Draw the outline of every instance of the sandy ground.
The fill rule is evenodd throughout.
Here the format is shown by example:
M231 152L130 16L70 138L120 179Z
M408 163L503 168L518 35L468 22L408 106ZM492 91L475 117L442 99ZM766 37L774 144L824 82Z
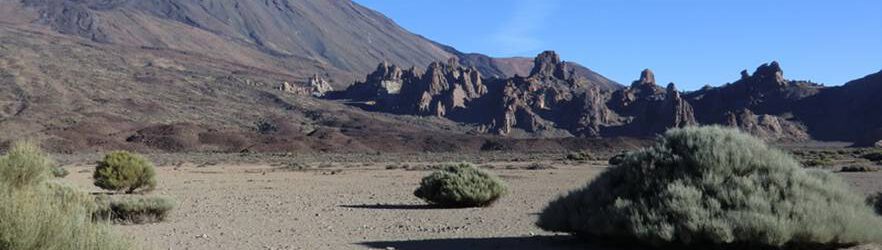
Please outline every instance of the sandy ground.
M179 205L168 221L159 224L115 226L148 249L410 249L418 250L455 249L622 249L618 247L594 245L566 236L547 233L534 226L537 214L549 200L583 185L603 170L601 165L560 166L556 169L536 170L491 169L509 183L511 193L489 208L449 209L435 209L427 207L411 194L427 171L389 170L380 167L336 170L328 169L301 171L272 171L273 167L257 165L220 165L206 167L162 167L158 169L159 187L154 193L174 197ZM882 173L854 173L844 175L863 192L882 190ZM71 181L91 189L91 167L72 167Z
M159 188L153 193L174 197L180 203L169 220L160 224L117 226L120 231L132 235L141 245L150 249L452 249L584 249L568 237L551 237L533 225L537 214L550 199L584 184L604 168L597 166L571 166L550 170L491 170L509 183L511 193L489 208L435 209L427 207L411 194L427 171L372 169L346 169L332 175L333 169L274 172L267 166L239 166L219 165L208 167L163 167L158 169ZM70 179L86 188L91 188L91 167L73 167Z

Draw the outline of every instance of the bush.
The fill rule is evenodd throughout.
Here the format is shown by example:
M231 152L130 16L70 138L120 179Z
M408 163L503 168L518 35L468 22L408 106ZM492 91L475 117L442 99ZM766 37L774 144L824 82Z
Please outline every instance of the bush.
M506 186L500 179L472 166L468 164L460 164L458 165L448 165L437 171L422 179L420 187L414 191L414 195L432 204L445 207L475 207L488 206L494 202L507 192Z
M667 131L653 147L626 154L620 164L610 168L586 186L550 203L541 213L537 225L545 230L574 233L585 236L627 240L659 246L692 245L773 247L796 246L834 246L882 240L882 218L875 216L862 197L850 190L840 178L831 173L801 169L799 163L787 154L768 146L760 140L735 130L718 127L694 127Z
M583 151L581 152L570 153L564 158L567 160L571 161L584 162L596 160L596 158L592 156L589 152L585 152Z
M861 157L870 161L878 162L882 161L882 152L880 152L876 151L878 152L873 152L867 153L861 156Z
M124 151L115 151L106 155L103 160L99 162L94 173L94 184L99 187L107 190L120 191L124 191L127 193L132 193L139 190L144 191L150 191L154 189L156 184L154 168L150 162L140 155Z
M0 221L0 249L34 250L41 249L89 249L93 250L114 249L132 249L127 239L115 235L107 224L92 223L91 211L94 207L94 199L87 193L69 185L48 180L50 162L36 146L24 144L16 144L8 153L0 158Z
M49 175L49 170L53 163L36 145L28 143L20 143L12 146L6 154L0 158L0 182L8 185L13 188L31 187L39 183L44 183Z
M876 213L880 215L882 215L882 192L879 192L872 195L867 198L867 204L873 207L874 208Z
M69 171L62 167L58 166L59 167L52 167L51 170L52 175L57 178L63 178L69 175Z
M854 165L842 167L839 172L874 172L879 170L877 167L868 165L858 164L860 165Z
M97 199L97 208L94 214L96 218L122 223L143 224L164 221L176 205L174 200L170 198L161 196L151 197L135 196L120 198L110 198L105 196Z

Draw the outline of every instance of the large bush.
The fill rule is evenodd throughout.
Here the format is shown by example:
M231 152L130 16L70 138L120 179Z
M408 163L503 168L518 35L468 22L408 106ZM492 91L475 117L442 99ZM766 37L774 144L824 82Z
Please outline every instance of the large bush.
M803 170L797 161L787 154L766 145L760 140L734 130L717 127L672 129L661 137L655 146L627 154L620 162L603 173L585 187L551 202L540 215L537 225L545 230L572 233L585 236L636 241L659 246L688 245L696 246L715 245L743 245L764 247L803 246L834 246L882 240L882 222L865 203L864 197L851 190L835 175L825 172Z
M99 161L93 176L95 185L106 190L121 191L128 193L132 193L136 191L149 191L155 188L156 184L154 167L147 159L137 154L124 151L115 151L106 155L102 161Z
M146 197L138 195L119 198L101 197L97 202L97 209L94 214L97 218L126 224L140 224L164 221L176 205L174 200L168 197L158 196L150 197Z
M457 165L449 165L423 178L420 186L413 194L431 204L446 207L471 207L488 206L505 194L507 189L505 185L500 179L472 166L468 164L461 164Z
M33 145L17 144L5 155L0 158L0 249L33 250L66 250L87 249L92 250L115 249L131 249L130 242L112 233L106 224L93 223L91 213L94 208L94 199L87 193L72 186L47 179L50 174L50 160Z

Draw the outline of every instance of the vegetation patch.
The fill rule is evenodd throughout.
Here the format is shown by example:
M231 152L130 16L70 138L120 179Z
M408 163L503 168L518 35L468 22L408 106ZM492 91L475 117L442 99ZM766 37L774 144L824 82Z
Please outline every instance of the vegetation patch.
M876 213L880 215L882 215L882 192L879 192L869 196L867 199L867 204L873 207L874 208Z
M431 204L443 207L481 207L490 205L504 195L507 191L507 187L499 178L492 175L469 164L464 163L456 165L449 165L423 178L420 187L414 191L414 195L422 199Z
M718 127L694 127L667 131L652 147L626 154L620 163L610 168L586 186L552 202L541 212L537 225L547 231L568 232L583 236L625 240L666 247L677 246L703 247L748 246L752 248L819 247L830 247L882 241L882 217L876 216L863 197L850 189L839 177L828 172L806 170L788 154L768 146L760 140L735 130Z
M45 249L79 249L102 250L132 249L132 245L128 240L113 233L107 224L93 222L91 213L96 206L91 195L70 185L49 179L51 162L36 146L27 144L15 144L7 154L0 157L0 220L0 249L34 250Z
M140 155L125 151L115 151L106 155L102 161L99 161L93 176L95 185L106 190L119 191L124 191L127 193L133 193L137 191L151 191L156 187L155 172L153 165L147 159Z
M877 151L873 152L867 153L861 156L861 157L870 161L877 162L882 162L882 151Z
M139 196L113 197L103 196L96 199L97 207L94 213L94 217L101 220L105 220L123 224L140 224L160 222L165 220L176 205L175 201L169 197L157 196L148 197L146 196Z
M842 172L874 172L879 171L879 167L863 164L858 164L856 165L852 165L843 167L839 170Z
M599 160L599 158L595 157L590 153L588 152L583 151L581 152L576 152L570 153L566 155L565 160L571 161L584 162Z

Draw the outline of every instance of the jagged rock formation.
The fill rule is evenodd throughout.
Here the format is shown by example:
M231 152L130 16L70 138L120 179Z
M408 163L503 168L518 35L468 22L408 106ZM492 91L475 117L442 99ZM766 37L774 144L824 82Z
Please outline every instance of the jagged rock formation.
M414 69L399 71L397 67L384 64L364 82L352 86L343 96L377 103L363 107L370 110L389 111L402 114L443 117L456 121L476 125L480 131L513 136L573 136L596 137L621 136L650 136L670 128L709 124L717 124L736 127L772 141L801 141L817 139L854 141L868 131L882 127L882 109L878 109L882 104L876 96L882 92L882 73L874 74L841 87L826 87L811 82L787 80L779 64L775 62L761 65L752 74L745 70L738 81L718 87L710 87L682 94L672 82L664 88L658 85L651 69L644 70L639 79L626 88L609 89L602 84L581 78L554 52L546 51L536 57L529 75L522 77L482 79L474 68L465 68L454 62L430 64L426 74L417 73ZM384 82L395 82L394 86L401 86L401 92L379 91L386 88ZM863 144L876 144L878 138ZM387 67L398 73L389 75Z
M284 92L301 95L311 95L317 97L322 97L327 93L333 91L333 88L330 84L317 74L312 77L304 84L292 84L288 82L282 82L277 89Z
M380 64L375 72L368 75L365 82L356 83L338 97L371 102L365 109L413 115L442 117L461 122L475 124L480 131L505 135L584 136L601 136L618 134L644 136L657 133L671 127L680 127L696 124L691 107L672 86L666 89L656 86L650 70L645 72L642 79L629 88L612 90L603 82L594 82L579 76L569 64L561 61L559 55L552 51L547 51L540 54L534 59L533 68L528 76L503 79L495 78L483 78L480 72L473 67L465 67L452 60L445 63L436 62L429 65L425 73L418 73L415 69L403 70L393 65ZM400 87L400 91L389 91Z

